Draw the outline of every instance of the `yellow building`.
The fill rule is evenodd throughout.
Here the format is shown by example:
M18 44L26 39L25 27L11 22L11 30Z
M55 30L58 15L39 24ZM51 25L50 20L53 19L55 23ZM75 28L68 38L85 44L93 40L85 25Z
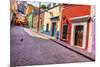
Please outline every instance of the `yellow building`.
M27 4L27 8L26 9L25 14L27 17L28 23L28 27L31 28L33 27L33 10L38 10L38 7L36 7L30 4Z
M50 16L49 12L45 12L44 17L44 28L43 28L45 32L50 32L51 27L51 23L50 19L51 15Z
M36 7L30 4L28 4L26 9L25 14L27 15L33 12L32 11L34 8L34 10L38 10L38 7Z
M54 37L59 37L60 27L60 19L61 15L60 17L61 12L61 8L60 5L57 5L51 8L47 11L45 12L44 17L44 31L49 32L49 36L50 35Z

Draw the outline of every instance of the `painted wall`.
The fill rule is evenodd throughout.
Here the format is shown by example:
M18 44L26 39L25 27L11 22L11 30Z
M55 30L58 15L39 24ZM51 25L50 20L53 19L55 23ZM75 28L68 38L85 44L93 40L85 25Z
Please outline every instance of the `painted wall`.
M28 17L28 27L31 28L32 28L33 21L32 23L33 14L30 14Z
M46 24L49 24L49 32L51 29L51 25L52 21L50 19L51 17L60 16L60 7L58 6L59 7L55 7L49 10L47 11L49 12L45 12L44 19L44 32L46 29ZM60 30L60 21L56 22L58 23L57 26L58 26L57 30ZM59 20L60 20L60 19L59 18Z
M62 14L61 21L61 29L60 27L61 31L60 29L61 33L60 36L61 40L63 40L62 37L62 28L63 24L68 24L68 30L67 35L67 39L63 41L67 41L67 43L71 44L71 35L74 30L72 30L72 25L71 18L75 18L85 16L90 16L90 12L91 6L87 5L73 5L63 8L62 12L61 16ZM85 29L89 29L89 26L88 19L86 23L88 24L84 25L88 27ZM86 38L88 38L89 32L88 34L89 30L88 30L84 32L86 32Z
M33 6L27 6L26 13L27 16L28 14L32 13L33 8L31 7Z
M69 18L78 17L79 16L90 15L90 11L91 7L88 5L71 5L73 6L65 7L62 12L62 17L65 16Z
M59 13L60 9L58 5L57 7L55 7L49 10L48 12L53 12L53 14L51 14L51 17L55 16L59 16L60 12Z
M58 6L50 10L50 12L53 12L53 16L52 14L51 17L59 16L59 19L57 23L57 31L60 31L60 12L61 14L60 10L60 6Z
M40 14L40 18L39 27L39 31L42 32L43 32L44 20L44 16L45 12L43 12Z
M34 15L36 16L33 16L33 27L34 31L37 31L37 27L38 19L38 15Z
M33 29L37 31L38 22L39 20L39 32L43 32L44 20L44 15L45 13L44 12L40 14L40 18L39 19L39 14L33 15Z
M44 17L44 22L43 26L44 24L43 30L46 31L46 25L49 24L49 32L51 28L51 23L50 19L51 15L47 12L45 12Z
M25 14L27 15L31 13L32 13L33 10L38 10L38 8L33 6L30 4L29 3L26 9Z

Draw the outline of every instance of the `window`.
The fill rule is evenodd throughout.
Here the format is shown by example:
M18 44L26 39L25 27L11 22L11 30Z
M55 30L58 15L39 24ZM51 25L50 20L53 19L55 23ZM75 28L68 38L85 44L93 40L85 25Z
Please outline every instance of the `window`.
M53 3L53 7L56 6L56 3Z
M62 33L62 37L63 39L67 39L67 38L68 26L67 24L64 24L62 30L63 28Z
M49 30L49 24L47 24L46 27L46 32L50 31Z
M48 9L51 8L51 4L48 4Z

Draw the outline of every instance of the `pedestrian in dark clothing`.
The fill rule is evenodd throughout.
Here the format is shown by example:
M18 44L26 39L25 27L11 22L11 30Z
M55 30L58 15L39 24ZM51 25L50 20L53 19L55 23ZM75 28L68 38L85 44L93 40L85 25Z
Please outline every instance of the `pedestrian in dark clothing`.
M57 31L56 34L56 39L59 39L59 31Z

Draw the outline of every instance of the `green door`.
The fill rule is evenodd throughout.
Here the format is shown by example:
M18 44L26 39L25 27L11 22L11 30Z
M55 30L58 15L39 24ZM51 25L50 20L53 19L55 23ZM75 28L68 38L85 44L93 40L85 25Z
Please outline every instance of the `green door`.
M56 22L52 23L52 36L55 36L56 32Z

